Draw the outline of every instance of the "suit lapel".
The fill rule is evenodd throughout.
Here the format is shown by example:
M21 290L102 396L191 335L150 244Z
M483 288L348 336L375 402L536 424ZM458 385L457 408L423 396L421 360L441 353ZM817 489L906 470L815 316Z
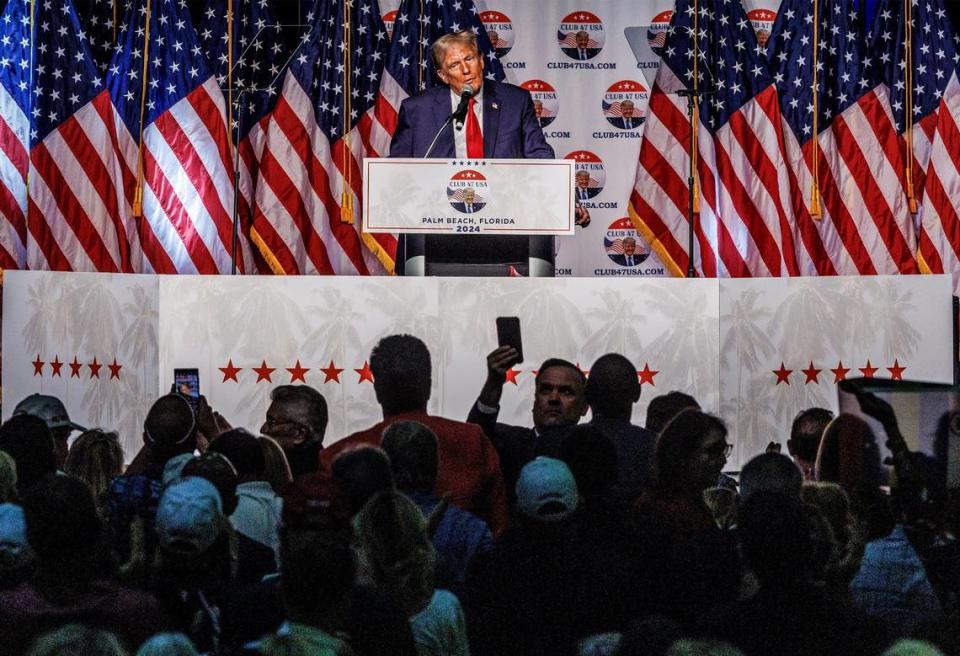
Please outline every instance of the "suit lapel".
M430 136L430 140L444 122L451 111L451 104L449 91L447 87L443 87L444 93L435 94L433 110L433 127ZM455 146L453 136L453 128L452 124L445 128L439 138L431 156L435 158L455 158Z
M495 152L500 114L501 103L498 101L492 84L487 84L484 86L483 101L483 125L484 157L491 158Z

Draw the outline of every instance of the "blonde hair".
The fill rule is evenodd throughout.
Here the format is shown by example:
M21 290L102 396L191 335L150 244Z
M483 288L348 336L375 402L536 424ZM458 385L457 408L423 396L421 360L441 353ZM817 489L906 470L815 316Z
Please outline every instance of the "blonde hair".
M468 29L463 31L450 33L443 35L431 44L431 56L435 67L438 71L442 70L443 58L447 48L451 45L456 44L466 45L479 55L479 47L476 34Z
M264 458L264 470L263 477L271 486L275 493L281 494L284 489L294 479L286 456L281 446L273 439L267 436L261 435L258 439Z
M112 479L122 473L124 458L117 433L96 429L90 429L81 434L70 448L64 466L65 473L87 484L90 488L98 507L102 509Z
M367 563L371 566L373 578L380 585L398 595L408 616L418 613L429 603L434 591L434 566L435 554L428 532L427 521L416 504L402 494L392 490L378 493L372 497L354 519L354 526L358 543Z

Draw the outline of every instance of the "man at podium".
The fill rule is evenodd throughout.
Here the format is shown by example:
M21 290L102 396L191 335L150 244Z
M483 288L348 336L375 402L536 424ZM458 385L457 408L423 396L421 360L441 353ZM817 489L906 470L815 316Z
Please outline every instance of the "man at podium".
M449 115L459 107L465 87L469 97L466 115L462 121L457 120L440 135L430 156L440 158L528 158L551 159L555 156L538 123L530 93L514 85L483 79L484 59L479 50L476 36L471 30L443 35L431 45L431 54L437 74L447 87L434 87L401 103L397 127L390 146L390 157L424 157L434 137Z

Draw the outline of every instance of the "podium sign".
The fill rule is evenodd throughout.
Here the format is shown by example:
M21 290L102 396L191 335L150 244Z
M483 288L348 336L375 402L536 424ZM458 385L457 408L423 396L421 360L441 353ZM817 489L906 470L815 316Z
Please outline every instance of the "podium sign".
M574 235L574 160L525 159L453 160L398 158L369 158L364 160L363 231L371 233L560 235Z

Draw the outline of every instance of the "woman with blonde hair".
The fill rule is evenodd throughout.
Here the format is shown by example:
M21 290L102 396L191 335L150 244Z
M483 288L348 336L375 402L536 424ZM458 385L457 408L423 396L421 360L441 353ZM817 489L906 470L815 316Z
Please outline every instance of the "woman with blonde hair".
M378 493L372 497L354 519L354 527L359 549L359 578L396 594L406 612L420 656L469 656L463 611L456 597L450 591L434 589L434 566L435 554L428 531L428 522L416 504L402 494L392 490Z
M70 448L64 466L65 473L87 484L92 491L99 512L103 515L105 509L106 497L111 481L122 473L124 457L117 433L98 429L90 429L81 434Z
M264 457L264 479L269 483L276 494L281 495L284 489L293 479L291 469L282 447L274 439L261 434L258 438Z

